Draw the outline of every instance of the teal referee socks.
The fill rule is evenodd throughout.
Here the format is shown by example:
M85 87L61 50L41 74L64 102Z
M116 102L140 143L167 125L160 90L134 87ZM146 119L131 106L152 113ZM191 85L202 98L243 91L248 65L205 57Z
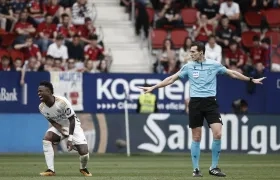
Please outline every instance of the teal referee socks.
M221 148L221 140L214 139L212 143L212 162L211 169L214 168L216 168L218 164L220 154Z
M199 165L200 153L200 142L193 141L191 145L191 155L192 159L193 169L199 169Z

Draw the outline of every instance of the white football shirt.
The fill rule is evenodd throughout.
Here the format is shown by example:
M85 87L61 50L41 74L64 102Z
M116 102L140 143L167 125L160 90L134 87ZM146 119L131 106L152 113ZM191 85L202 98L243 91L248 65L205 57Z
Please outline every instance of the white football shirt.
M79 125L80 127L80 121L77 117L73 109L71 104L65 97L59 96L54 95L55 99L55 102L53 106L52 107L48 107L45 103L42 102L39 106L39 109L42 115L44 115L46 119L55 121L55 122L59 124L63 127L69 127L69 120L68 118L74 115L75 117L75 125Z

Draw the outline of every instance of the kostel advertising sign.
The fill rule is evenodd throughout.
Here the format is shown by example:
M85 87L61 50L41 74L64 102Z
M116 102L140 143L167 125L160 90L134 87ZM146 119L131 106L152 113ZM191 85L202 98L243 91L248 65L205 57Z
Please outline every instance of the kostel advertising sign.
M158 114L152 114L147 116L143 115L130 115L130 136L131 140L130 143L132 152L150 152L154 153L171 152L186 152L190 150L192 140L191 131L188 126L188 117L184 115ZM222 136L222 150L229 152L241 152L251 154L263 154L279 152L280 148L280 139L279 141L280 133L279 129L280 121L280 116L267 116L257 115L241 116L239 117L233 114L222 114L223 125ZM108 140L111 141L108 145L107 152L114 152L114 148L111 144L118 138L123 138L125 141L124 131L125 133L124 125L120 126L120 120L121 116L113 116L107 115L108 132L109 136ZM202 129L201 149L205 151L211 151L212 135L211 130L205 125ZM117 121L119 125L115 125Z
M95 79L96 83L95 89L96 93L94 92L96 96L95 107L97 111L108 112L123 112L124 108L124 103L125 99L128 99L128 107L131 112L135 111L137 107L137 101L142 91L138 86L142 86L146 83L153 85L158 83L163 80L166 76L144 75L140 75L142 74L136 76L127 74L127 75L118 76L114 75L103 75ZM159 89L154 92L157 96L158 102L158 109L162 112L177 112L184 111L185 107L184 100L188 97L189 91L188 85L187 81L177 81L173 84L174 85Z

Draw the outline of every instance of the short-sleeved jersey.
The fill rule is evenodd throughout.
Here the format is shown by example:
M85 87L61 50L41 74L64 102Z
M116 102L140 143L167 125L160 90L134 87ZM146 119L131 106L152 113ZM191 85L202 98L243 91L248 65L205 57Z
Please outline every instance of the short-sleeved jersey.
M55 121L55 122L59 124L63 127L69 127L69 120L68 118L74 115L75 117L75 125L80 125L80 121L77 117L73 109L71 104L65 97L59 96L54 95L55 99L55 102L53 106L52 107L48 107L45 103L42 102L39 106L40 113L44 115L46 119Z
M216 84L216 75L219 74L225 74L226 72L226 67L225 67L218 62L214 60L206 59L206 60L200 63L199 63L195 61L191 61L184 65L179 72L179 78L181 79L185 78L189 78L190 86L190 97L212 97L216 96L217 85Z

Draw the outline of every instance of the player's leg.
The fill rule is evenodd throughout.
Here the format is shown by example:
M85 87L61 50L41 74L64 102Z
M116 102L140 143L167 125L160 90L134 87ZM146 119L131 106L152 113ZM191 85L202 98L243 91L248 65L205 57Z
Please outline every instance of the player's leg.
M203 125L203 116L199 108L200 104L200 100L198 99L191 99L189 105L189 126L192 130L192 138L191 151L191 155L193 167L193 176L196 177L202 177L202 175L199 168L200 152L200 148L201 134L202 130L201 128Z
M215 98L209 98L205 103L205 110L204 114L207 121L212 131L213 136L212 149L212 162L211 166L209 170L209 174L216 176L220 176L222 177L226 176L221 170L218 166L219 159L221 150L221 146L222 126L222 120L220 114L218 110L218 105Z
M52 145L53 143L57 143L59 142L61 138L58 133L60 133L53 127L51 127L46 133L43 139L43 149L45 157L45 160L48 168L45 172L41 172L40 175L43 176L53 176L55 175L54 164L54 150Z
M80 156L80 172L85 176L92 176L92 174L88 171L87 166L87 164L89 160L89 154L87 142L83 131L81 127L76 127L73 136L73 143Z

